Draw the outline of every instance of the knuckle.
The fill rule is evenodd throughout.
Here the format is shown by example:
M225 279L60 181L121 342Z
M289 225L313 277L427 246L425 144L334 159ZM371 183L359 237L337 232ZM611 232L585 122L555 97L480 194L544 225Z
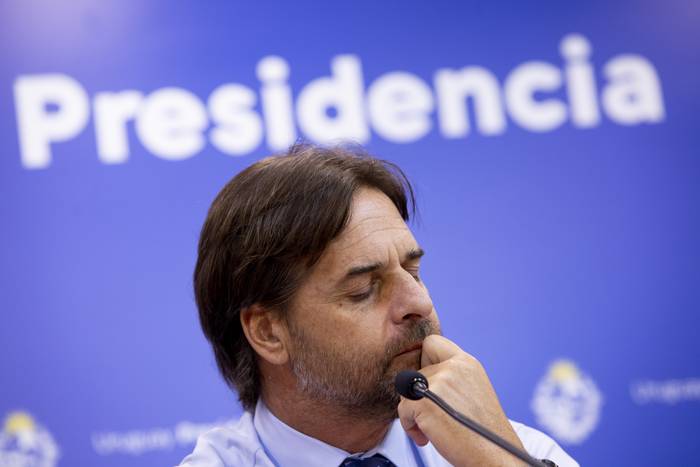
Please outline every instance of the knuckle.
M479 360L471 354L464 352L461 356L461 360L463 361L465 365L472 369L478 369L482 367L482 366Z
M446 368L450 371L456 371L458 372L463 369L465 363L461 358L457 357L454 357L449 359L444 362Z

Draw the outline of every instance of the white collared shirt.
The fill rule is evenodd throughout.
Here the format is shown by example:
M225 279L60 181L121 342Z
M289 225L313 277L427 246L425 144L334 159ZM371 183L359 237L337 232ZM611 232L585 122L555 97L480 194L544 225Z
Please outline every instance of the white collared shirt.
M369 457L378 453L389 459L398 467L446 467L450 465L430 443L422 447L416 446L404 431L398 419L393 422L385 438L378 446L364 453L349 453L299 432L285 424L272 414L260 399L253 414L246 411L236 425L216 428L200 436L193 452L182 461L180 467L287 467L292 466L315 467L338 467L348 456ZM519 423L510 421L527 451L534 457L550 459L561 467L578 467L577 463L560 448L555 441L543 433Z

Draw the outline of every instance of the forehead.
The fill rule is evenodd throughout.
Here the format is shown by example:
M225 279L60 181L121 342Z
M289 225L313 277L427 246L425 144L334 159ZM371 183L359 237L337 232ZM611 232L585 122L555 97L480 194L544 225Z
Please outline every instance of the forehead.
M395 256L402 258L406 252L417 248L417 244L412 234L393 203L388 197L379 190L367 188L361 188L354 195L348 224L338 237L331 242L320 259L316 269L325 274L342 274L350 267L359 263L375 262L388 263Z

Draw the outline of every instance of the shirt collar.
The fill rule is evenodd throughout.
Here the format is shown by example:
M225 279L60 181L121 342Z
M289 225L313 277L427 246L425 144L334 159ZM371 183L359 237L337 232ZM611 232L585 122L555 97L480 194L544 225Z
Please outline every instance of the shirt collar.
M276 465L280 466L295 465L303 465L307 467L318 467L339 466L348 456L367 457L379 453L391 460L396 466L416 465L409 460L412 452L409 439L402 428L398 419L393 422L383 441L376 447L365 453L358 453L352 454L304 434L287 425L274 416L260 398L256 406L254 417L254 425L258 435L267 453Z
M397 466L411 466L416 464L408 435L406 434L401 425L399 419L395 419L392 423L388 432L383 441L375 448L360 457L368 457L378 453L390 460Z

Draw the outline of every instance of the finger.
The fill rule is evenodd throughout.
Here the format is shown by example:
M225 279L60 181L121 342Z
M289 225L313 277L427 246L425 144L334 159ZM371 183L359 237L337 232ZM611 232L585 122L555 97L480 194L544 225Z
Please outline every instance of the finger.
M423 433L417 425L413 425L415 426L406 431L410 438L419 446L424 446L428 444L429 440Z
M439 363L431 364L427 366L424 366L419 369L419 372L429 380L427 381L431 381L433 376L438 375L443 372L447 370L445 361Z
M416 412L415 413L416 404L412 401L402 398L402 400L398 407L398 414L402 427L415 443L421 446L426 445L429 441L426 435L421 431L415 420Z
M437 335L431 335L424 338L421 355L421 367L437 364L459 354L464 353L462 349L454 343L443 336Z

